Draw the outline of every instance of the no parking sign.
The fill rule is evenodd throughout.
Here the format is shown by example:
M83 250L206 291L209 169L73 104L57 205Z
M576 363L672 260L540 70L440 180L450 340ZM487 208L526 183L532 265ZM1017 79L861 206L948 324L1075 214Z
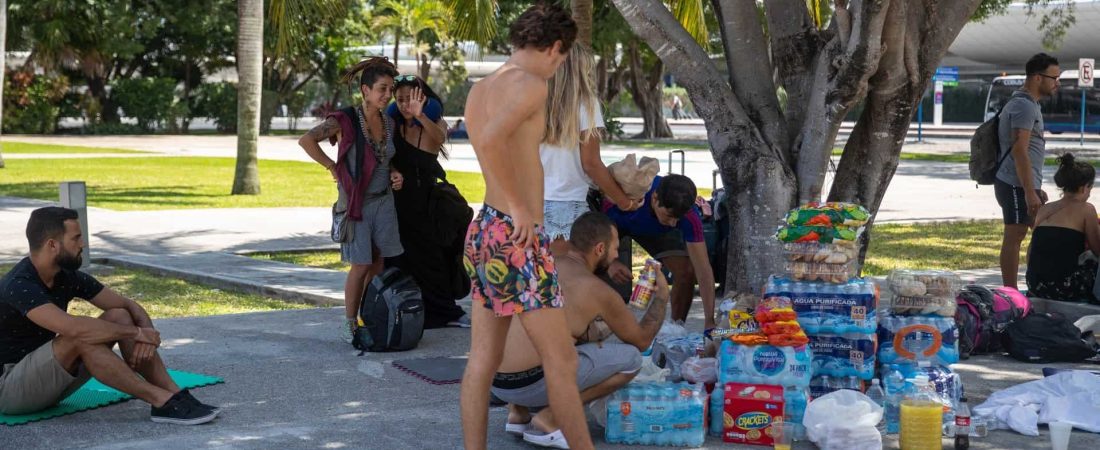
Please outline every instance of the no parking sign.
M1093 87L1094 83L1094 59L1088 58L1081 58L1079 61L1079 80L1078 87Z

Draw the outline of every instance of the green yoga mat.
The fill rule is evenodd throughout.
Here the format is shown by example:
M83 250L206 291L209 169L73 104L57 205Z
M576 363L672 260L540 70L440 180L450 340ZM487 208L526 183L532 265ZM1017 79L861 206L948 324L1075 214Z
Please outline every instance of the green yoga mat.
M79 389L57 405L49 409L35 413L23 415L6 415L0 414L0 423L11 426L19 425L101 407L128 400L132 397L107 386L93 378ZM181 371L169 370L169 374L181 389L187 389L222 383L223 379L217 377Z

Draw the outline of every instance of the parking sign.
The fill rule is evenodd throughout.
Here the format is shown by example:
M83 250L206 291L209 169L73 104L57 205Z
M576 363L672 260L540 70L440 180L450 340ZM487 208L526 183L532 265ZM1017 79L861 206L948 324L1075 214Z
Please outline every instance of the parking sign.
M1079 87L1093 87L1094 83L1094 59L1088 58L1081 58L1079 61Z

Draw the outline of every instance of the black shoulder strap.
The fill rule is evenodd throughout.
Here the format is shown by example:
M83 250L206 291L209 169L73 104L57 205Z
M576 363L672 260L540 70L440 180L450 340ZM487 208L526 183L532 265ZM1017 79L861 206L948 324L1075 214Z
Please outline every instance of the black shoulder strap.
M1000 147L999 134L999 119L1003 111L1008 104L1014 98L1010 98L998 111L992 120L996 121L996 128L995 132L998 136L998 147ZM994 170L998 171L1003 163L1011 153L1011 145L1008 150L999 158ZM1000 152L1000 148L998 148L998 152Z

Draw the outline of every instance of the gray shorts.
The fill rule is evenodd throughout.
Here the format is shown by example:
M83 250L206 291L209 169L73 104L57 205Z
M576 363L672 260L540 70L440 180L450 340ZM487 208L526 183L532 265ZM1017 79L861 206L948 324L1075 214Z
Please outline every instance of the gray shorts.
M50 341L28 354L17 363L5 365L3 374L0 378L0 413L12 415L28 414L46 409L59 403L87 382L91 377L83 365L79 365L78 373L74 376L64 369L56 359L53 352L53 342Z
M642 366L642 357L637 348L631 345L618 343L589 343L576 346L578 361L577 383L579 390L583 391L596 385L619 373L636 373ZM502 401L525 407L546 407L549 403L545 378L539 369L537 381L522 387L508 389L497 387L495 379L491 392Z
M576 219L586 212L590 211L587 201L556 201L546 200L544 203L544 218L546 234L553 240L560 237L567 240L570 238L570 234L571 228Z
M365 200L362 206L362 220L358 222L352 222L348 224L353 228L351 241L341 244L341 260L346 263L357 264L369 264L373 263L376 251L380 252L382 259L401 255L404 251L400 241L397 216L392 193Z

